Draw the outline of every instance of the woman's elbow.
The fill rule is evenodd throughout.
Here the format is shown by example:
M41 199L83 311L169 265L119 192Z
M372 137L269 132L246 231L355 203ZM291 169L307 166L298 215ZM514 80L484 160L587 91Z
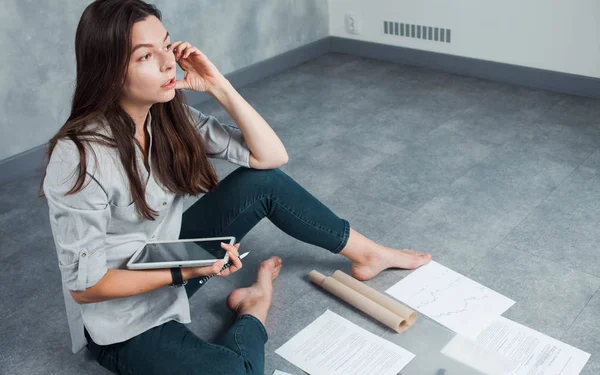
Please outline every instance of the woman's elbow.
M78 304L83 304L88 303L85 299L85 291L77 291L69 290L70 293L74 301Z
M69 290L70 293L74 301L78 304L85 304L99 302L103 301L101 290L100 290L100 285L96 284L82 291L76 290Z

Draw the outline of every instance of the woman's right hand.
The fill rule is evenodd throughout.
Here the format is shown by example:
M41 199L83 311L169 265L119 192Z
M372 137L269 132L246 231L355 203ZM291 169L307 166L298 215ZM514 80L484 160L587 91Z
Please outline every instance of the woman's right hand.
M225 264L224 260L221 259L209 266L187 267L183 267L181 270L183 279L187 280L192 278L208 276L218 274ZM229 256L232 265L222 272L219 276L226 276L242 268L242 265L239 256L238 250L240 243L234 245L224 244Z
M198 277L209 276L218 273L224 265L224 260L220 260L209 266L185 267L181 268L182 275L183 281Z

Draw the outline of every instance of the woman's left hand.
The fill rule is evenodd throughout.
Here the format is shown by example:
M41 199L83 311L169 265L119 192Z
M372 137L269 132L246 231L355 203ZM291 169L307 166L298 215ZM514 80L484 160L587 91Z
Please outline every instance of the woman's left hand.
M216 88L222 85L226 80L224 77L206 55L202 53L199 49L184 41L177 41L172 44L173 52L179 65L185 73L184 78L176 81L175 89L180 89L193 90L203 92Z

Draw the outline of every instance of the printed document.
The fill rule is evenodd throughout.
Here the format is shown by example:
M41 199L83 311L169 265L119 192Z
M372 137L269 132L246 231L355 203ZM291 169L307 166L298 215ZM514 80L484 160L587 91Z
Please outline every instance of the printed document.
M553 338L503 317L498 317L473 341L478 347L483 349L500 359L499 364L503 370L502 374L511 375L574 375L579 374L590 357L589 354ZM446 355L469 365L476 358L469 358L469 350L460 349L457 341L464 341L456 336L441 352Z
M299 368L312 375L395 375L414 358L414 354L360 327L331 311L327 311L278 349L275 352Z

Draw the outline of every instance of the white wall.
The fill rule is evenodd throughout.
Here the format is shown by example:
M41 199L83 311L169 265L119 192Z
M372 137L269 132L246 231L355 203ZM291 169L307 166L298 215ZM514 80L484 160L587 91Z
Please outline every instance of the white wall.
M580 75L600 78L600 0L505 0L501 1L467 0L329 0L330 33L334 36L437 52ZM446 43L384 34L383 21L390 21L452 29L451 43ZM347 12L355 13L361 22L361 35L347 34L344 25L344 17Z

